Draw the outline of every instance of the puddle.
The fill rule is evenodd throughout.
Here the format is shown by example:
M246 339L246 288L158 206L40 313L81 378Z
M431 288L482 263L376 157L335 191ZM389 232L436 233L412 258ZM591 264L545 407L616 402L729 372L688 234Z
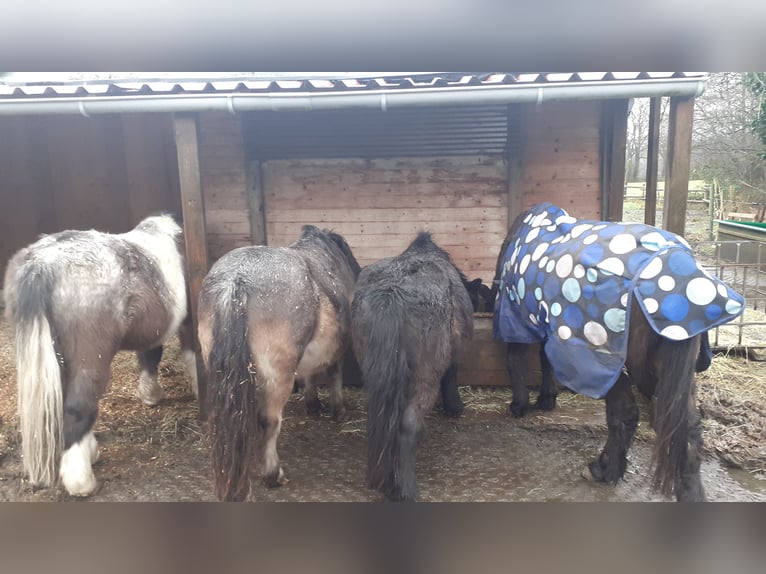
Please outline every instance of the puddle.
M741 469L727 468L726 471L729 476L737 483L745 489L754 492L766 495L766 477L762 474L755 474Z

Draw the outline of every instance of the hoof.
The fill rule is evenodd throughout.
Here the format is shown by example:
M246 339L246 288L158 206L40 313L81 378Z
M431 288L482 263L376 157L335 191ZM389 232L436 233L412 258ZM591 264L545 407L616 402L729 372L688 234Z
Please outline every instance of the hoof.
M597 459L588 464L588 469L594 481L607 483L610 484L617 484L622 478L622 473L620 473L619 469L613 469L608 467L604 467L601 462Z
M331 415L333 421L338 422L346 422L350 417L344 405L339 408L334 408Z
M278 472L264 477L263 480L265 485L270 488L275 488L286 485L289 481L281 466L279 467Z
M139 383L137 391L138 398L146 405L152 407L157 405L163 399L163 391L156 379L144 373L142 373L139 378Z
M557 395L539 395L535 405L536 409L544 411L549 411L555 409L556 405Z
M59 473L62 484L69 495L76 497L87 497L95 492L98 485L91 467L91 461L93 456L91 446L95 446L95 438L92 442L87 438L92 435L88 435L83 440L75 444L62 454Z
M314 400L310 400L306 399L306 409L307 415L314 417L319 417L322 411L322 407L321 403L318 399Z
M461 402L458 406L452 405L444 405L444 414L450 417L455 418L462 417L465 410L465 406Z
M523 404L512 401L509 406L509 410L511 415L516 418L520 418L525 416L529 411L529 404L527 403Z
M582 478L588 481L594 482L598 482L598 481L591 471L590 466L591 465L587 465L582 468L580 475Z

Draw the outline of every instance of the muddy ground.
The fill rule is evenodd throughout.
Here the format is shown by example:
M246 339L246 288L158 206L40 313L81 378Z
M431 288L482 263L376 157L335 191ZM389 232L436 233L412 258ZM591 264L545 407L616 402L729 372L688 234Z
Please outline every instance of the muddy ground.
M508 389L464 387L460 390L467 407L465 417L450 420L436 411L428 418L418 461L418 477L423 501L638 501L663 500L650 492L647 475L652 436L644 409L636 443L630 453L630 467L625 481L615 487L588 482L579 477L583 464L598 453L606 437L603 403L564 392L560 397L560 407L552 413L539 413L518 421L505 414L510 395ZM122 352L113 364L112 387L102 401L100 415L95 429L102 455L94 469L101 488L90 501L213 501L205 425L198 421L196 403L188 390L175 342L167 351L161 367L161 380L167 396L156 408L145 407L134 396L137 372L133 356ZM303 399L298 393L290 399L280 440L280 453L291 483L278 489L268 489L255 480L251 499L258 501L376 501L382 499L364 486L366 462L364 396L360 389L347 389L350 418L346 423L334 423L326 416L311 418L305 414ZM59 488L33 490L23 478L16 428L15 389L9 330L5 323L0 323L0 501L61 501L70 500ZM729 471L713 451L703 467L703 480L710 500L733 501L766 501L766 483L758 479L758 469Z

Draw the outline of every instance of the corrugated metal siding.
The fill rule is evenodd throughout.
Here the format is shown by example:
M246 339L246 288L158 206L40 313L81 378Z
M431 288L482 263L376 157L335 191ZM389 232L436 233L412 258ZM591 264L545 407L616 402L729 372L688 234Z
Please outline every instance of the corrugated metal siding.
M262 159L334 158L379 158L478 155L499 155L505 152L508 130L506 106L464 107L416 108L374 112L367 110L253 113L245 115L244 122L248 157Z

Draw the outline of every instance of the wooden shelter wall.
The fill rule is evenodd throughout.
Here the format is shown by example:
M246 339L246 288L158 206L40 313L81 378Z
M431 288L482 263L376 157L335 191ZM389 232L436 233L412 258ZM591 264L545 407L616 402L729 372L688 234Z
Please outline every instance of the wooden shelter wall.
M468 157L314 160L270 160L262 166L266 211L267 242L272 245L286 245L298 237L302 225L309 223L336 230L347 239L361 265L401 253L420 229L431 230L435 241L450 253L456 263L466 275L490 281L493 275L497 247L502 243L507 227L507 168L504 158L485 156Z
M74 116L0 117L0 218L0 265L4 271L8 260L17 250L36 240L41 233L50 233L68 229L95 229L117 233L127 231L145 216L160 210L178 212L180 207L174 145L168 116L129 115L88 118Z
M601 219L600 146L600 128L602 101L584 101L579 102L559 102L530 107L525 123L525 142L524 179L522 209L526 210L536 203L543 201L549 201L567 210L577 218Z
M232 249L250 244L250 226L246 187L246 164L241 122L238 117L222 113L204 113L199 116L198 125L200 173L204 197L205 219L209 259L211 263Z

